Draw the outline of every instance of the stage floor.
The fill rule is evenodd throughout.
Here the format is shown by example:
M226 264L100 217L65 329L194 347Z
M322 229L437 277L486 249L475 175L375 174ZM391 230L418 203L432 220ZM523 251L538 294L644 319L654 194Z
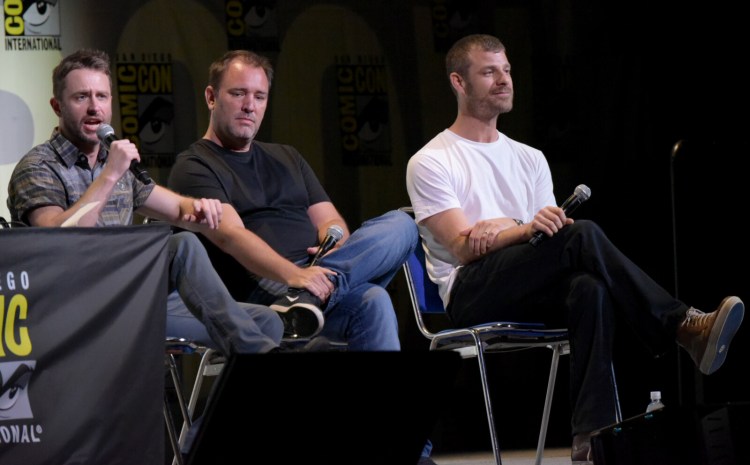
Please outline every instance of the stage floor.
M439 465L495 465L493 454L489 452L475 452L463 454L436 454L431 458ZM518 451L505 451L501 452L501 458L503 465L534 465L536 450L520 450ZM556 448L554 449L546 449L543 459L543 465L571 465L570 448Z

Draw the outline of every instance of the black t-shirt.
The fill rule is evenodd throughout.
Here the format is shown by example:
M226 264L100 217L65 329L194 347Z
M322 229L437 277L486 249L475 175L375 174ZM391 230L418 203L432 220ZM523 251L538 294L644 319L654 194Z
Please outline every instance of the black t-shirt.
M330 200L311 168L298 151L291 146L254 141L249 152L242 153L229 151L206 139L201 139L177 156L169 177L168 186L174 191L197 198L216 198L235 207L246 228L254 232L280 254L293 262L308 258L307 248L318 244L317 228L310 221L307 210L311 205ZM208 250L214 266L236 299L244 300L248 289L248 273L238 262L201 237Z

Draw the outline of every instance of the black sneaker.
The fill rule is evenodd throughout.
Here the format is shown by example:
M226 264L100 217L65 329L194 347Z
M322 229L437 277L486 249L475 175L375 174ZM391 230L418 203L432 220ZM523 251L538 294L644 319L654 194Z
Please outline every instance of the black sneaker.
M311 338L318 334L322 329L324 324L324 318L320 308L322 304L319 299L304 289L289 289L289 291L274 302L269 307L277 312L284 322L284 338Z

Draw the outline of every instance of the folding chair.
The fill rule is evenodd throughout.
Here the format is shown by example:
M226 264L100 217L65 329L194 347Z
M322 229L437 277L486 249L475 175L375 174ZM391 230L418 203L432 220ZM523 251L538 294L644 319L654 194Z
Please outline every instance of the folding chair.
M220 374L226 362L225 358L218 351L196 343L183 338L167 337L166 342L165 364L170 374L176 398L182 419L180 431L178 435L169 404L169 399L165 390L164 413L168 436L174 455L172 465L183 465L183 459L181 450L188 432L193 423L194 416L204 380L208 377L215 377ZM193 385L187 402L184 397L180 372L175 356L195 355L200 355L200 359Z
M445 314L445 310L439 294L437 285L430 280L425 265L425 254L421 240L403 266L410 298L418 329L430 342L429 350L453 350L459 352L463 358L477 358L484 398L492 449L496 465L502 465L500 451L495 427L484 354L489 353L515 351L540 347L552 349L552 357L540 430L537 444L535 464L540 465L542 461L558 365L560 356L569 354L569 343L567 328L547 329L542 323L498 321L464 328L454 328L433 332L426 326L423 314ZM618 398L616 398L617 410L614 415L619 423L621 417ZM401 210L413 215L412 207L402 207ZM615 396L617 391L615 382Z

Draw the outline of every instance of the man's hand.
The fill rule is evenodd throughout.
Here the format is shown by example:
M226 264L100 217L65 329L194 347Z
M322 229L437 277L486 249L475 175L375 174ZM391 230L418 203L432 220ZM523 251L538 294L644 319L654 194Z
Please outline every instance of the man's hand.
M313 266L309 267L300 267L296 276L289 280L288 286L299 289L304 288L323 302L327 301L334 289L334 285L328 276L334 276L338 273L332 270L318 266Z
M140 161L140 157L137 146L131 141L127 139L121 139L113 142L110 147L107 162L104 167L102 174L111 178L115 182L121 178L128 170L133 161Z
M491 248L499 232L517 225L515 221L511 218L497 218L495 219L479 221L471 227L459 232L460 236L467 236L467 242L474 255L480 256L488 252Z
M548 206L541 209L535 216L531 223L532 227L532 234L536 231L540 231L548 236L552 236L565 226L573 223L574 219L566 217L564 210L557 206Z
M216 199L209 199L201 198L201 199L192 199L193 212L183 212L181 216L181 221L189 223L195 223L205 225L212 229L218 229L222 216L222 205L220 201Z

